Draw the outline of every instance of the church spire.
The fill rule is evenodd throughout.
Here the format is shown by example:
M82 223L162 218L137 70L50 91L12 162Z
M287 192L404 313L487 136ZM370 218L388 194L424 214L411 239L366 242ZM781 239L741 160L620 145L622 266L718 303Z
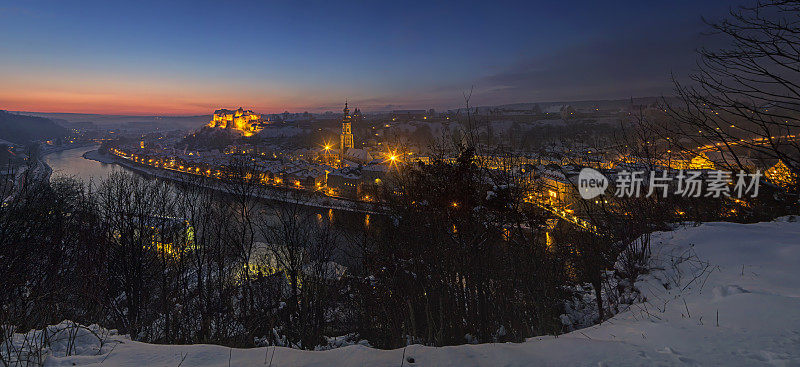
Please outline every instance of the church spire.
M343 111L341 140L340 149L340 158L343 163L344 159L346 153L348 149L353 149L354 145L353 136L351 128L351 117L349 113L348 103L346 100L345 106Z

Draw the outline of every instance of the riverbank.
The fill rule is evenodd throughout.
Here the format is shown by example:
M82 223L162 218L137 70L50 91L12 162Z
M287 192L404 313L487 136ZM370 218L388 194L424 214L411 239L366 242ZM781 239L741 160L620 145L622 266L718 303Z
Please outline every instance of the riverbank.
M115 157L110 155L101 154L98 149L85 152L82 156L85 159L97 161L101 163L111 164L115 164Z
M45 159L47 155L59 153L69 150L73 149L77 149L89 147L97 145L97 143L92 142L90 143L86 143L63 145L55 147L49 147L42 149L38 158L39 163L45 171L45 175L44 179L49 181L53 173L53 169L50 166Z
M43 147L35 158L36 160L36 164L32 166L33 168L30 174L33 180L38 182L43 181L49 181L52 175L53 170L44 158L48 155L59 153L69 150L90 147L98 144L92 142L88 143L83 143ZM19 172L18 177L20 177L24 175L27 168L26 166Z
M58 153L72 149L83 148L94 145L94 143L85 143L83 144L74 144L51 147L53 146L42 148L37 154L29 159L36 162L33 164L28 163L9 168L9 172L16 172L11 180L12 187L9 194L4 197L0 197L2 203L6 203L14 199L20 192L27 183L38 182L49 182L53 172L52 167L46 162L45 157L50 154Z
M379 214L379 210L369 209L370 204L339 198L329 197L317 192L312 192L305 190L264 186L264 189L254 195L266 200L297 204L317 208L338 210L358 213ZM224 182L186 173L160 169L145 166L108 154L102 154L96 149L84 153L82 158L108 164L115 164L137 173L166 180L208 188L227 193L232 193L230 189L226 187Z
M88 142L86 143L70 144L66 145L45 147L41 151L41 157L43 157L50 154L62 152L68 150L74 149L83 148L94 146L99 144L92 142Z

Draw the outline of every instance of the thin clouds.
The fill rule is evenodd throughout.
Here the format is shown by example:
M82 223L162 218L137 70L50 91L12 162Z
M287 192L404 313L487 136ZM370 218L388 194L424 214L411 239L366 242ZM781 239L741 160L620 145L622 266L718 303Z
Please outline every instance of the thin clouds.
M656 95L672 92L670 73L685 74L692 70L695 58L693 50L701 44L699 34L680 34L676 36L667 35L625 39L606 39L580 45L549 54L518 62L505 70L482 78L476 83L483 86L487 91L481 94L481 98L497 102L507 100L564 100L610 98Z
M391 108L452 108L464 106L462 93L474 86L471 105L489 105L521 102L582 100L655 96L673 93L672 72L681 77L693 72L695 65L696 55L694 51L702 45L713 46L715 39L701 34L702 27L694 23L676 32L647 30L618 37L607 36L549 51L541 52L538 56L521 59L496 72L483 75L476 75L473 81L466 80L436 86L426 90L421 90L412 97L401 94L385 94L359 101L365 110L387 110Z

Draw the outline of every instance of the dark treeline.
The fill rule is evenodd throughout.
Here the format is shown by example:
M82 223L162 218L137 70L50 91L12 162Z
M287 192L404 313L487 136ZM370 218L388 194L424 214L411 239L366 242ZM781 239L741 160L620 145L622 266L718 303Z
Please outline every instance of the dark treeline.
M30 182L0 209L0 323L27 330L68 319L85 324L96 323L125 332L137 340L160 343L215 343L234 346L280 345L306 349L326 344L326 337L345 335L387 348L414 343L450 345L468 342L521 341L530 336L561 333L583 324L563 321L568 305L586 298L586 289L593 295L589 322L603 321L635 299L619 296L633 290L613 287L623 278L630 284L648 269L650 245L644 234L669 227L672 222L723 217L709 213L725 213L725 199L697 202L705 218L673 214L690 203L684 200L653 198L615 200L607 196L601 204L588 204L585 213L598 228L591 232L557 219L528 199L543 190L509 154L498 168L486 169L469 145L457 148L456 162L435 159L430 163L395 167L392 177L374 188L376 212L360 230L343 230L305 206L312 198L301 192L288 193L282 202L266 202L258 198L262 187L245 161L235 168L241 180L225 183L224 192L201 184L179 184L117 172L92 187L71 178L56 178L49 182ZM335 260L347 256L347 268ZM5 328L3 338L8 338L12 329Z
M470 148L461 151L455 165L440 161L403 169L381 194L392 214L386 230L370 233L364 251L365 274L369 280L363 298L366 317L363 334L380 345L398 346L397 334L407 336L407 341L439 345L464 343L466 334L478 341L506 340L519 341L533 335L560 333L562 326L557 320L570 293L563 290L566 280L563 269L564 261L546 248L539 229L545 228L548 216L533 206L523 204L526 192L523 172L516 169L492 173L477 166Z
M191 185L176 187L172 184L125 173L114 173L96 186L88 187L75 179L57 178L48 183L26 182L22 190L0 208L0 289L0 323L25 330L69 319L89 324L95 322L131 335L134 339L163 343L194 343L211 342L229 345L253 346L257 337L264 338L264 343L311 347L325 342L321 335L334 335L340 325L331 314L344 298L335 293L343 290L341 274L330 260L335 249L334 232L329 225L318 221L306 210L298 210L303 203L285 204L275 207L258 205L253 192L235 189L249 187L247 183L232 184L227 193ZM2 340L10 336L11 329L4 329ZM255 242L256 233L267 242Z
M379 347L398 347L411 342L445 346L467 342L518 341L534 335L562 333L571 327L560 319L566 304L579 294L575 287L614 269L614 261L625 245L568 250L546 240L548 229L578 236L579 228L555 226L546 211L524 201L534 187L510 156L507 169L483 170L471 148L463 148L456 163L440 161L398 168L394 178L376 188L383 214L371 216L362 231L344 231L305 207L310 198L300 193L288 194L284 201L267 203L257 197L261 189L244 163L239 167L242 180L227 183L224 192L200 185L178 184L117 172L92 187L72 178L54 178L52 182L26 183L16 197L0 208L0 323L27 330L68 319L85 324L97 323L131 335L134 339L159 343L215 343L234 346L275 345L309 348L326 344L325 336L352 335ZM613 313L612 305L600 303L595 322ZM334 259L348 256L347 268ZM579 261L586 256L603 262Z

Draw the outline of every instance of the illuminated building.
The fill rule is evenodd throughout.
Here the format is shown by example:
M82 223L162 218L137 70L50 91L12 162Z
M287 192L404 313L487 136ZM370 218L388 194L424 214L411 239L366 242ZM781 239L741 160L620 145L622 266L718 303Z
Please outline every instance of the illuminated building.
M368 201L375 199L376 188L383 183L389 170L387 165L379 163L373 163L354 167L350 166L337 169L327 175L327 188L332 192L328 194L353 199Z
M238 131L245 136L250 136L255 134L262 130L264 126L267 122L262 119L262 115L254 113L252 110L244 110L241 107L234 111L223 109L216 110L211 121L207 125L208 127L225 129Z
M797 175L792 172L788 167L782 160L778 160L776 164L764 172L765 177L775 184L784 188L788 188L796 184L797 180Z
M701 153L694 157L691 161L689 165L689 169L697 170L702 169L714 169L715 167L713 162L707 157L705 153Z
M351 118L347 102L343 111L342 126L340 153L341 159L344 160L345 155L350 148L351 150L354 146L353 136L351 128Z

